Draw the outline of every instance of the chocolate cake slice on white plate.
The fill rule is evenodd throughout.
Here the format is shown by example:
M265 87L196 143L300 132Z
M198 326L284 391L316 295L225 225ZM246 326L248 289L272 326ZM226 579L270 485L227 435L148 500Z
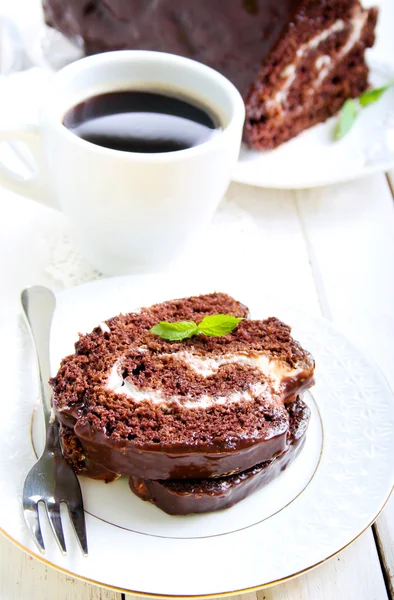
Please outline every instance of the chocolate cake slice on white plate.
M302 392L313 384L314 358L291 337L290 327L273 317L262 320L248 319L248 308L224 294L215 293L166 302L107 320L89 334L80 336L75 353L64 359L57 375L52 381L56 413L61 422L64 451L77 470L91 476L110 480L119 475L128 475L144 481L217 478L242 472L276 458L288 450L290 443L291 405ZM183 339L163 339L167 332L157 334L160 321L172 331L169 336ZM177 333L179 321L192 329Z

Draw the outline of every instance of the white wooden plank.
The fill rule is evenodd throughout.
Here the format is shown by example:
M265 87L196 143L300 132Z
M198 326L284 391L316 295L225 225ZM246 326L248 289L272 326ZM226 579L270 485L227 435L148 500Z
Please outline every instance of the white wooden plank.
M257 592L234 596L235 600L347 600L351 599L364 600L387 600L387 594L378 559L371 529L369 529L348 548L322 565L311 571L288 582L267 588ZM126 594L126 600L137 600L136 596Z
M334 324L378 364L394 388L394 347L392 341L394 337L394 206L385 175L377 175L372 177L347 184L296 193L298 206L310 244L313 248L323 287L319 292L325 295Z
M235 600L334 600L347 600L351 599L364 600L385 600L387 595L379 564L377 560L371 530L369 530L348 548L319 567L297 578L284 583L255 592L241 595L234 596ZM126 596L127 600L136 600L136 596ZM368 578L365 577L366 564L368 567Z
M379 550L386 577L386 584L389 590L390 597L394 599L394 496L392 496L388 504L374 525L374 529Z
M394 204L391 190L385 175L377 175L355 183L298 194L297 203L309 243L312 248L316 267L319 271L319 280L324 283L319 291L334 323L378 364L394 390L394 347L392 342L394 337ZM392 498L377 521L375 528L388 588L394 598L394 498Z
M121 600L121 594L80 581L58 571L29 556L0 534L0 600Z
M246 282L250 280L264 282L260 289L268 296L276 297L282 302L316 314L320 312L317 294L309 263L309 259L302 229L294 202L294 195L292 191L266 189L238 184L232 184L227 192L225 200L220 208L219 213L234 215L232 221L224 222L221 228L213 227L213 233L224 231L220 246L221 250L219 257L215 252L215 269L218 259L225 270L226 266L231 277L238 276ZM237 229L231 225L234 218L240 221L243 232L236 236ZM209 267L212 271L212 252L209 256L210 263ZM221 222L218 214L214 222ZM204 244L208 241L205 235Z
M60 212L49 209L37 203L9 192L0 186L0 211L4 218L0 238L0 248L4 259L0 261L0 281L8 284L1 287L4 294L1 301L0 316L0 325L6 322L9 315L20 311L20 293L23 288L34 284L50 286L56 291L64 286L49 276L46 270L50 261L53 257L48 255L51 249L49 242L52 237L57 235L61 238L64 219Z
M394 598L394 497L393 494L384 511L377 521L374 527L376 538L385 572L386 574L386 581L391 597ZM394 207L394 169L388 175L388 183L392 195L393 205ZM392 278L394 278L394 268L393 266L392 274Z
M352 599L363 600L385 600L387 595L379 564L376 559L376 553L370 529L350 547L318 568L298 578L271 588L259 591L257 595L257 600L348 600Z
M394 169L387 173L388 182L394 199Z

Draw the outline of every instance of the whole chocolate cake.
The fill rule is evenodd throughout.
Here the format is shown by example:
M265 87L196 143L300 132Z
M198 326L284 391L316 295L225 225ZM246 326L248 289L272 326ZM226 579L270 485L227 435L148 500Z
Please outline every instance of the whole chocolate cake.
M358 0L173 0L43 0L46 23L83 45L86 54L122 49L144 49L168 52L192 58L208 65L223 73L238 87L245 100L246 107L245 142L258 149L271 149L288 140L307 128L335 114L346 99L360 95L368 87L368 69L364 59L365 49L373 45L377 8L363 9Z
M276 476L298 454L309 418L309 410L298 395L313 384L314 358L291 337L290 327L273 317L263 320L250 320L247 307L225 294L215 293L170 301L106 320L89 334L81 335L73 354L63 360L57 375L51 381L54 392L54 406L61 425L61 438L64 454L77 472L91 477L110 481L121 475L129 475L132 489L139 495L154 502L166 511L181 514L214 510L232 505ZM209 315L230 315L242 319L230 333L210 335L199 334L177 341L166 340L150 330L160 322L192 321L198 324ZM196 504L197 498L205 498L204 502ZM228 489L224 496L219 490Z

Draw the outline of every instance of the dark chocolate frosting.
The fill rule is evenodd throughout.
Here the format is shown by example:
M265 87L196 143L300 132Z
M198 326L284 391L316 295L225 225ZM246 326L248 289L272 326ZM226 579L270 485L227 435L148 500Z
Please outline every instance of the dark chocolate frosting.
M83 45L87 54L120 49L143 49L167 52L191 58L218 70L231 80L245 97L256 76L262 62L277 41L283 28L287 25L297 7L301 4L300 0L83 0L44 0L44 12L47 23Z

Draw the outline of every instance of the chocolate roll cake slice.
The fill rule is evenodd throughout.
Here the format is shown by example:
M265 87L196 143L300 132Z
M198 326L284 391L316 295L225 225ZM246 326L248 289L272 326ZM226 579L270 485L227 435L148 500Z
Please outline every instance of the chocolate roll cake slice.
M64 425L72 428L89 460L112 473L154 480L210 478L239 472L271 459L286 450L289 416L284 403L294 401L297 395L313 383L314 360L291 336L290 328L275 318L249 321L247 308L227 295L216 293L167 302L107 320L89 334L80 337L74 354L64 359L57 375L52 381L57 416ZM218 337L199 335L180 341L163 340L149 330L160 321L193 321L199 324L206 315L227 314L244 318L231 333Z
M210 512L231 507L248 496L264 487L288 467L291 462L297 457L303 447L306 432L310 417L310 408L298 397L295 401L286 405L289 416L289 429L287 438L288 446L286 450L278 456L240 473L224 477L199 480L183 480L161 481L144 480L133 476L129 478L129 484L132 491L141 499L149 501L167 513L173 515L181 515Z

